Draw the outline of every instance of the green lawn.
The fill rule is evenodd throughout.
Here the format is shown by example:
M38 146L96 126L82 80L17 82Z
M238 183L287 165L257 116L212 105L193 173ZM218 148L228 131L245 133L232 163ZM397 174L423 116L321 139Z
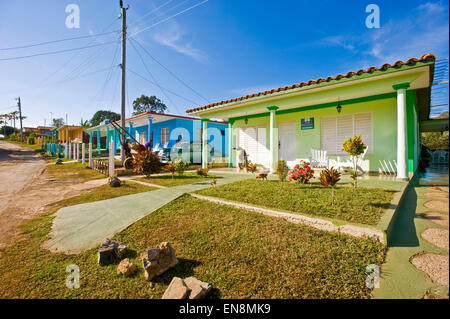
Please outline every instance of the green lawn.
M373 188L359 187L355 189L350 186L338 186L336 189L336 206L330 205L331 201L331 190L323 187L318 184L310 184L306 185L290 183L280 183L277 181L263 181L252 179L242 181L233 183L218 187L205 189L198 192L199 194L223 198L270 208L278 209L297 213L371 225L375 225L379 222L384 210L390 203L396 191L378 188Z
M193 276L210 283L214 288L211 298L370 298L370 290L365 286L366 266L373 263L381 264L384 256L383 245L370 239L354 238L340 234L330 233L287 222L281 219L202 201L186 195L142 219L115 236L135 251L129 257L140 269L133 278L125 278L115 273L117 265L97 266L96 248L78 255L52 254L39 248L48 235L53 216L48 214L23 224L24 239L3 250L0 265L0 298L160 298L174 276L184 277ZM162 241L168 241L175 247L179 265L146 283L138 256L145 248L154 247ZM64 286L68 275L65 270L68 264L76 264L80 267L81 285L80 289L69 289ZM83 194L69 204L80 203L90 199Z
M105 178L108 177L96 171L86 167L87 164L82 165L79 161L78 163L68 163L56 165L49 164L46 168L46 172L52 177L59 180L70 179L79 179L82 183L89 180Z
M185 173L182 175L178 175L176 172L172 179L172 174L167 175L155 176L150 176L150 178L143 177L135 178L135 180L150 183L167 187L169 187L187 184L202 182L209 182L213 179L221 178L222 177L212 176L204 177L200 176L195 173Z

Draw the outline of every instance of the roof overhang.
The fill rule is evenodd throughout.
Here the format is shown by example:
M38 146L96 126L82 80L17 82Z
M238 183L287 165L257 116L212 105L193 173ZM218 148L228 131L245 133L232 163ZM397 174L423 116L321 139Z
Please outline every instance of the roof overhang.
M423 132L437 132L448 131L449 129L449 119L431 119L429 120L421 121L420 124L420 131Z
M340 101L357 99L364 97L395 93L393 85L408 82L410 86L409 90L429 90L432 83L433 63L417 63L414 67L408 66L404 66L398 69L389 69L385 71L377 71L370 75L364 74L357 78L336 80L331 84L327 82L285 91L276 92L269 95L259 96L229 103L194 112L192 113L202 117L211 117L228 119L245 115L245 116L264 112L268 112L267 107L274 105L278 106L279 111L295 108L299 108L314 105L325 104Z

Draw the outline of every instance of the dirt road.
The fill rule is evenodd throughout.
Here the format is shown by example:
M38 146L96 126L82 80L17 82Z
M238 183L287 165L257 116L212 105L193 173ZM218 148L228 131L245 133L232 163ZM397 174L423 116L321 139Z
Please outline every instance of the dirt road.
M20 235L17 226L25 220L35 217L42 213L46 212L46 206L57 201L80 194L84 191L98 186L105 182L104 180L98 180L82 183L76 180L56 180L48 176L45 172L45 168L47 164L37 153L27 148L18 145L0 141L0 249L14 242Z

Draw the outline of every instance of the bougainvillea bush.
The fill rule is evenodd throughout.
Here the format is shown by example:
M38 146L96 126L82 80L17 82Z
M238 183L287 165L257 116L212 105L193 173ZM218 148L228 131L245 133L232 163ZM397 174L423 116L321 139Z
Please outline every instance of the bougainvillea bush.
M295 181L299 183L305 184L309 182L314 176L314 171L310 166L310 162L300 161L300 163L295 165L294 169L293 170L289 172L289 181Z
M162 164L158 156L150 151L141 149L136 156L134 156L132 161L133 169L134 173L140 174L144 174L146 177L150 177L151 174L159 173L162 168Z

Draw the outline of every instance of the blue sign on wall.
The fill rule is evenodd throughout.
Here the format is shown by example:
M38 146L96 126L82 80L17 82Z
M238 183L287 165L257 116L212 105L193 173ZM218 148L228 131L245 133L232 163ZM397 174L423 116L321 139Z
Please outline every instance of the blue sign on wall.
M314 118L313 117L309 118L301 119L301 130L305 130L314 129Z

